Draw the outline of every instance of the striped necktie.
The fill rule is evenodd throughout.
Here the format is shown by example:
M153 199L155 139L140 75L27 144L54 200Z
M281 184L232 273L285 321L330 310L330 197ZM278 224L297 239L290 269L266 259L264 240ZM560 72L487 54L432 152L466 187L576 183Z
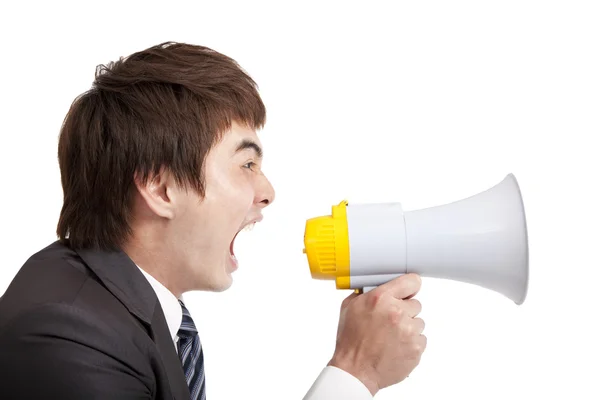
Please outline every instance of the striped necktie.
M204 358L201 343L196 328L189 312L181 300L179 301L182 308L183 316L181 325L177 335L179 338L177 346L180 360L181 360L185 376L191 395L191 400L206 400L205 389Z

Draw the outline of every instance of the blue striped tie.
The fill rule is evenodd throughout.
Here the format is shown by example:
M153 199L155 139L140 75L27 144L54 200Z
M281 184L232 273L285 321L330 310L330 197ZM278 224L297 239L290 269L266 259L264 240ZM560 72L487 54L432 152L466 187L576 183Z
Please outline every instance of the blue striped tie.
M187 383L191 394L191 400L205 400L206 396L205 393L204 358L201 343L196 328L189 312L183 303L179 300L183 313L183 317L181 326L178 332L178 351L182 364Z

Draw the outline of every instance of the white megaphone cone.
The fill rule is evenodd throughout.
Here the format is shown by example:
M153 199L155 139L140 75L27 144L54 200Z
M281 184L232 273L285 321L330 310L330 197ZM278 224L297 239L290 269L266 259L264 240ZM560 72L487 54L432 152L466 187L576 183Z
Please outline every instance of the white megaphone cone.
M427 277L443 278L474 284L500 293L518 304L522 304L527 294L529 276L527 227L524 208L519 186L513 174L509 174L503 181L486 191L462 200L439 206L414 211L404 212L400 203L357 204L351 205L344 201L332 208L332 215L307 219L304 242L312 276L316 279L335 279L337 289L354 289L367 291L401 275L412 272Z

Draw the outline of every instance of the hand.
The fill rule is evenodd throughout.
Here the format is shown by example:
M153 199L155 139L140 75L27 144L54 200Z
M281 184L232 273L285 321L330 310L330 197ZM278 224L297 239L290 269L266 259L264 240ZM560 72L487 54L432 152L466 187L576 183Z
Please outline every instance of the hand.
M421 288L421 278L414 274L405 274L364 294L353 293L342 302L335 351L329 365L337 367L353 375L363 382L373 396L381 389L402 381L416 368L426 347L426 338L422 333L424 329L424 320L416 317L421 311L421 303L413 298Z

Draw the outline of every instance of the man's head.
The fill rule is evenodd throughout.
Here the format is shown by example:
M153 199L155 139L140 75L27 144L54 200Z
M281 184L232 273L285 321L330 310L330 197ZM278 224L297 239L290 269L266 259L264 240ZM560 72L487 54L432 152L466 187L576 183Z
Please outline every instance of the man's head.
M165 43L142 51L98 69L93 88L75 100L63 124L59 145L59 157L64 195L64 202L57 229L59 238L74 248L124 249L143 269L149 270L177 295L188 290L225 290L231 283L231 274L237 263L231 253L234 237L246 224L262 219L261 210L273 201L273 188L261 170L262 148L256 133L265 123L265 108L257 92L255 83L232 59L205 47L174 43Z

